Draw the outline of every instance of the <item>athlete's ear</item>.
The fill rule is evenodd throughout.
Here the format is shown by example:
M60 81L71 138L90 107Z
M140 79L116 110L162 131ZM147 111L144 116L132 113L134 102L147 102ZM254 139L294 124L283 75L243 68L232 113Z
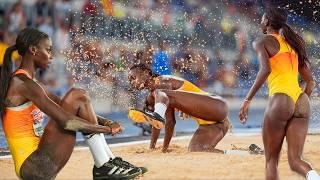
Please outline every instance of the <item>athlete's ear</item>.
M30 51L32 55L36 55L37 51L37 50L36 46L32 45L30 46L29 47L29 51Z

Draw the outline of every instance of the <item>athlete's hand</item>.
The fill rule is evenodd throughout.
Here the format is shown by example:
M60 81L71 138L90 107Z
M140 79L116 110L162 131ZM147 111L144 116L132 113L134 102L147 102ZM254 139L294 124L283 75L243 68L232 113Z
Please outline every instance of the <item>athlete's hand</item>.
M123 127L117 122L113 122L110 126L109 124L110 130L111 128L110 134L113 136L117 134L119 134L123 131Z
M243 124L247 121L248 115L248 110L250 105L250 101L249 100L245 100L242 105L240 109L239 115L239 119L242 124Z

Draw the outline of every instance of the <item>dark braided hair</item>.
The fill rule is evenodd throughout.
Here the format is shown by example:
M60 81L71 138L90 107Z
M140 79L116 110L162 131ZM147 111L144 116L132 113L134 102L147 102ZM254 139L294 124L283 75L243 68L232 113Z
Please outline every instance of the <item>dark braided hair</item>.
M22 30L21 30L17 37L16 42L16 44L7 48L4 56L3 63L3 64L0 70L0 88L0 118L2 118L4 114L4 111L6 107L6 98L11 79L12 75L12 62L11 58L12 54L17 49L20 56L24 56L28 50L30 46L35 45L36 45L43 39L48 38L50 37L46 34L36 29L32 28L26 28Z
M298 34L286 23L287 19L287 14L285 10L281 8L277 7L268 7L265 11L266 19L267 17L270 26L276 30L282 30L282 34L288 43L295 51L298 55L299 67L303 67L307 64L310 64L310 61L308 59L306 51L306 46L304 41L302 37Z

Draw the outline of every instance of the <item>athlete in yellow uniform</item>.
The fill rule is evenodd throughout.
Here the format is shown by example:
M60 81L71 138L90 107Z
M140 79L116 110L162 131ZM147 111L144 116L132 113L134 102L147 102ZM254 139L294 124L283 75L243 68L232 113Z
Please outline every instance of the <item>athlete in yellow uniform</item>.
M174 127L176 122L174 112L177 110L185 114L192 116L198 123L199 127L194 134L189 146L189 151L201 151L218 152L215 148L217 144L224 136L228 130L230 125L227 117L228 113L228 107L225 101L221 97L212 95L202 90L188 81L178 77L165 75L161 76L155 75L144 63L131 67L128 77L129 81L133 88L140 90L144 89L148 89L150 92L146 102L147 109L152 111L129 111L129 117L140 122L143 118L153 126L152 131L152 136L150 148L155 148L156 142L159 136L160 131L159 129L165 126L165 134L162 152L166 152L173 134Z
M310 115L310 109L309 98L315 85L310 68L310 63L307 57L306 49L303 39L286 24L287 14L282 8L270 7L266 10L262 18L261 26L264 34L268 34L253 44L260 61L260 69L255 81L247 96L240 110L239 118L242 123L246 123L250 102L258 90L267 79L269 90L269 102L265 112L262 132L265 151L266 163L266 179L279 179L279 174L277 168L282 144L285 136L288 147L288 161L292 170L304 176L309 180L316 180L320 179L319 175L313 170L309 163L302 159L303 148L308 128L308 123ZM299 73L306 84L303 90L299 87L298 78Z
M288 43L286 42L284 38L278 34L270 34L278 41L279 45L279 51L273 57L269 58L271 72L268 77L269 96L272 96L277 93L283 93L287 95L292 98L295 104L303 91L299 85L298 80L299 71L298 68L298 56Z

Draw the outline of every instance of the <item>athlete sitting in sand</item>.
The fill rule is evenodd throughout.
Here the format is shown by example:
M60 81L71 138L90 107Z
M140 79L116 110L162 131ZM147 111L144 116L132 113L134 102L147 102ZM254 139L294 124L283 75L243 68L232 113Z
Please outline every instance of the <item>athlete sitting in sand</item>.
M143 121L149 122L153 127L150 147L151 149L155 148L156 142L159 136L160 128L165 127L165 136L162 151L166 152L173 134L174 128L176 121L174 112L177 110L191 116L199 125L199 127L194 134L189 145L189 151L196 152L204 151L209 152L222 152L218 150L214 148L220 140L225 136L229 128L228 111L228 107L225 101L221 97L207 93L188 81L177 77L164 75L163 76L159 76L153 73L148 67L143 64L131 66L128 78L133 88L140 90L147 89L151 92L146 102L146 108L152 111L145 111L133 110L129 111L129 116L132 120L140 122Z
M80 89L72 89L61 99L46 91L45 87L35 79L35 73L37 69L47 69L52 60L51 41L47 34L32 28L26 28L20 32L16 40L16 44L8 48L5 54L3 67L1 67L0 90L0 116L2 119L3 127L14 162L17 176L22 179L54 179L59 171L64 167L70 157L75 145L76 135L76 131L82 132L93 156L95 164L93 168L93 179L126 179L133 178L142 173L142 169L134 166L113 155L106 142L102 133L113 134L121 133L121 128L119 124L97 116L94 111L89 98L85 91ZM13 73L11 72L12 68L11 55L16 49L22 57L22 62L20 67ZM44 116L43 112L51 118L43 131L41 124Z

